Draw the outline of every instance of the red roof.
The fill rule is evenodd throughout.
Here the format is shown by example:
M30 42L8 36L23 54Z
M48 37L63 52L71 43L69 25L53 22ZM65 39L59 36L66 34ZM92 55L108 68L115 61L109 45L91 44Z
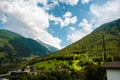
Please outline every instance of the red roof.
M115 61L117 62L106 62L102 67L102 68L109 69L120 69L120 61Z

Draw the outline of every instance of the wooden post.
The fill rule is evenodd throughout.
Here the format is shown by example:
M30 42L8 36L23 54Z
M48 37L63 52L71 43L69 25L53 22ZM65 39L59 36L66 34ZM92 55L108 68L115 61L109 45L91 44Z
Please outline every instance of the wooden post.
M106 49L105 40L104 34L103 37L103 49L104 55L103 53L104 61L106 61L106 55L107 57L106 53Z

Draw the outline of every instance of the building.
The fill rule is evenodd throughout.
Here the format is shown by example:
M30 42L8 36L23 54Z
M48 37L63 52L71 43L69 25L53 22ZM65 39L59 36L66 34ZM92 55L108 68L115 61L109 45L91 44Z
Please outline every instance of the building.
M17 77L22 74L27 74L27 72L21 71L11 71L10 74L12 77Z
M107 80L120 80L120 61L116 61L118 62L107 62L101 67L105 69L106 69L107 76Z
M26 66L24 69L24 73L25 72L29 73L31 69L30 70L30 66Z
M9 80L6 78L0 78L0 80Z

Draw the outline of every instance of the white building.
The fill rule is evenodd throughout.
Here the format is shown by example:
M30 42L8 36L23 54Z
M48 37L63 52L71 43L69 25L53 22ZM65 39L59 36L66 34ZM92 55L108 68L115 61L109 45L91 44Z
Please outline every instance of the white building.
M107 80L120 80L120 61L116 61L118 62L106 62L103 66L104 69L105 67L107 75Z

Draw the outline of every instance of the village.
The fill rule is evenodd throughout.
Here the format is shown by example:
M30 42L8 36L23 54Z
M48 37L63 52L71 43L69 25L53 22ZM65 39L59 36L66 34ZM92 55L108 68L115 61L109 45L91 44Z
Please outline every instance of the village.
M36 68L31 66L27 66L22 69L18 69L17 71L9 71L9 72L5 74L1 74L0 76L0 80L9 80L3 77L10 76L15 78L22 74L37 75L37 72L33 72L37 69Z
M9 72L5 74L1 74L0 76L0 80L9 80L4 77L9 76L10 76L14 78L16 78L20 76L21 75L25 75L26 74L31 75L35 75L35 76L39 74L42 75L44 75L44 72L45 68L44 67L38 68L31 66L27 66L21 69L19 69L15 71L9 71ZM58 71L63 70L69 73L71 73L71 72L70 68L63 64L59 65L55 65L56 67L54 68ZM37 70L41 71L41 73L38 73ZM51 70L53 69L48 69Z

